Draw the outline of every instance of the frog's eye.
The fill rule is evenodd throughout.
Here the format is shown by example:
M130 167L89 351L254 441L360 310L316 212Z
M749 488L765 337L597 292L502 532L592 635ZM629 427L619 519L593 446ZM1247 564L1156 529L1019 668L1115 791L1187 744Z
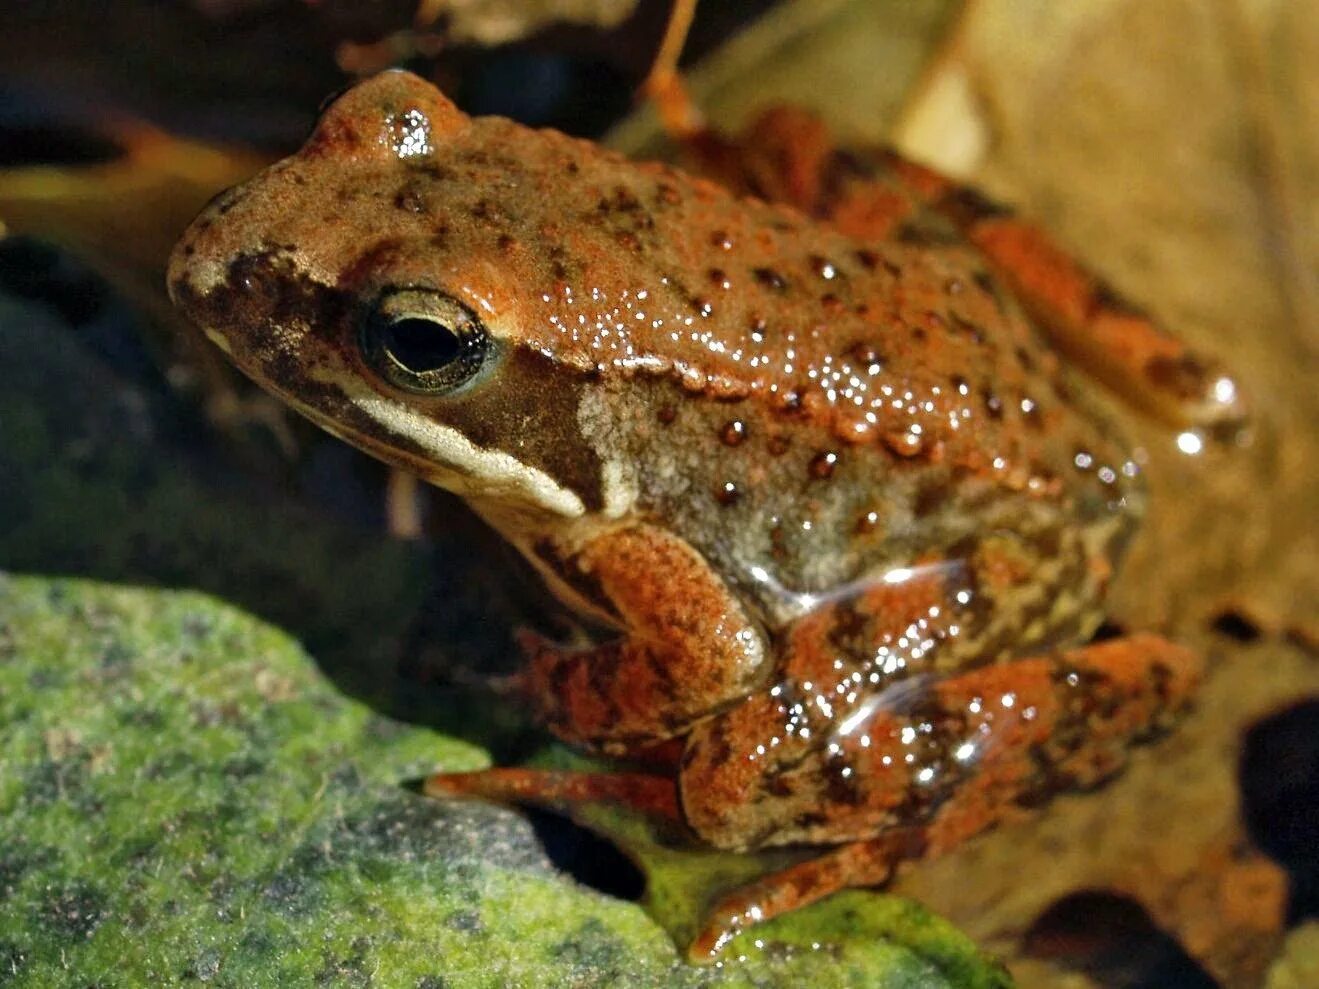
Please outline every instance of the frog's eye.
M422 289L402 289L384 293L367 315L361 327L360 342L364 358L374 370L394 386L416 393L436 395L452 392L473 378L481 370L490 349L490 340L478 318L465 306L444 293Z

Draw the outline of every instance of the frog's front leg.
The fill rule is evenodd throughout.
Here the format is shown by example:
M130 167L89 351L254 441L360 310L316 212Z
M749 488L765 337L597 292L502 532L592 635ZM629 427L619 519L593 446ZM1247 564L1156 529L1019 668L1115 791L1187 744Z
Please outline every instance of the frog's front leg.
M748 822L761 829L754 841L772 845L813 831L821 842L830 831L842 838L871 834L728 895L715 905L689 952L694 960L710 960L740 928L822 898L842 888L883 884L901 859L939 853L1062 788L1089 786L1120 768L1128 745L1161 726L1188 701L1200 676L1200 660L1189 651L1154 635L1140 635L971 671L876 704L854 710L785 759L764 760L763 740L783 736L787 711L774 695L759 695L692 731L681 777L683 807L689 821L708 841L733 848L746 843ZM756 808L751 817L737 811L737 803Z
M673 534L652 526L634 525L608 531L565 555L551 550L542 556L558 580L588 597L623 629L619 637L590 648L566 648L529 635L525 640L531 657L525 683L545 722L559 737L617 752L636 742L652 742L675 736L696 720L746 694L764 680L767 652L764 638L736 597L696 550Z

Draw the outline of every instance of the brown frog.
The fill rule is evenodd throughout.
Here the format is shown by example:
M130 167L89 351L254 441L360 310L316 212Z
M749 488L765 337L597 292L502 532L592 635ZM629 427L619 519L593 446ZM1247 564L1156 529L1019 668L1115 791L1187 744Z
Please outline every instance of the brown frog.
M418 77L395 71L364 82L331 105L301 151L213 201L175 249L168 278L173 299L249 376L330 431L389 463L457 493L522 552L594 641L557 644L526 633L525 696L560 738L615 756L648 754L657 771L562 775L515 769L435 776L429 790L542 800L612 798L685 822L703 841L732 850L800 842L832 846L817 857L721 900L691 950L709 959L743 926L848 886L882 883L901 858L941 851L994 823L1008 808L1115 771L1127 747L1185 706L1200 673L1195 656L1152 634L1086 644L1101 622L1103 592L1142 508L1139 468L1111 427L1072 387L1053 344L1148 409L1184 426L1232 423L1240 413L1233 383L1088 277L1034 229L890 152L863 159L831 152L806 118L783 112L763 119L754 145L703 144L721 185L658 164L636 164L589 143L496 118L470 119Z

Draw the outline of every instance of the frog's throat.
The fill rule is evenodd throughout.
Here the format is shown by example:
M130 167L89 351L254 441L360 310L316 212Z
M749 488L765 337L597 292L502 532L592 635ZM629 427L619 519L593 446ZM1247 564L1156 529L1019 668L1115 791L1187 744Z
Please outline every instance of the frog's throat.
M419 466L412 457L390 457L389 452L401 448L384 437L377 438L346 431L332 419L290 398L300 411L328 431L384 460L405 461L408 469L417 471L426 479L447 488L462 488L461 477L480 478L480 496L506 496L565 518L579 518L587 512L580 495L556 482L549 474L502 451L481 449L457 430L419 414L403 402L384 396L360 383L312 370L308 376L339 391L345 400L385 433L422 452L427 463Z

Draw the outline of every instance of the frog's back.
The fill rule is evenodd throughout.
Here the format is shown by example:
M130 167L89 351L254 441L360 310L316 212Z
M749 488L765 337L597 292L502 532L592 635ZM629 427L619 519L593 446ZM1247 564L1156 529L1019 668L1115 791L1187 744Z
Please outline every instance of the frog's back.
M1076 394L1065 370L972 247L955 238L933 243L862 243L788 209L742 197L664 166L640 166L544 131L534 152L519 164L535 175L523 216L544 213L532 204L554 195L555 217L519 231L534 242L527 293L534 302L524 328L542 347L624 376L605 375L598 415L584 417L606 459L620 465L639 512L659 515L728 572L766 571L787 588L825 590L864 572L941 552L992 527L1038 532L1096 528L1096 554L1107 551L1139 509L1134 465L1108 423ZM518 130L505 121L480 121L499 147Z

